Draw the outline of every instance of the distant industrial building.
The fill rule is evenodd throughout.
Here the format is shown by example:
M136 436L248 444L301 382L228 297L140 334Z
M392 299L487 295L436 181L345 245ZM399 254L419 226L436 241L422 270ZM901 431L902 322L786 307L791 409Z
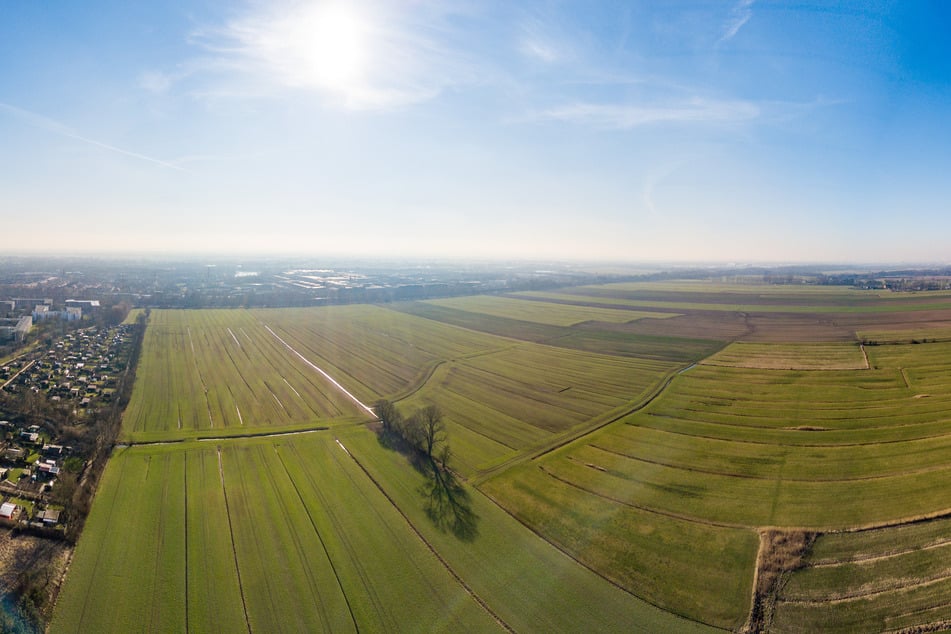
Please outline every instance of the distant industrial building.
M53 303L52 298L13 298L14 306L14 310L21 310L29 308L30 306L45 305L51 307Z
M83 309L78 306L68 306L64 311L58 311L52 310L50 306L44 304L35 306L32 316L35 321L44 321L50 319L60 319L68 321L73 321L82 319L83 315Z
M78 307L87 313L90 311L100 308L100 300L85 300L67 299L65 303L67 308L74 307Z

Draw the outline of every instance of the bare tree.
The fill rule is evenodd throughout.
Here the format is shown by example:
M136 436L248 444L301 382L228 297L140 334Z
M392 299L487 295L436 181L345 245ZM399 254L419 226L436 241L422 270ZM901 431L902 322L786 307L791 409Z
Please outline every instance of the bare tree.
M391 401L384 399L379 399L374 406L374 410L382 424L384 431L389 432L398 431L402 423L402 416L396 407Z
M398 432L407 443L418 450L422 451L424 447L424 434L421 410L417 410L412 416L403 420L397 429Z
M447 439L446 429L441 410L435 405L430 405L418 411L416 415L419 419L421 431L421 448L431 460L434 458L434 452L438 446L445 444Z

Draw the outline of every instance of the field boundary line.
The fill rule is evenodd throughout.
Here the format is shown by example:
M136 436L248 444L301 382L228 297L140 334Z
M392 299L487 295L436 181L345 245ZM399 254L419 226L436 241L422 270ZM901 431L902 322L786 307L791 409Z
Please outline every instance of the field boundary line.
M263 324L268 331L290 351L329 381L339 390L360 407L365 410L376 419L376 414L371 408L362 402L322 369L310 361L278 335L267 324Z
M406 522L410 528L427 548L464 590L506 631L514 634L515 630L498 615L462 578L451 566L448 562L425 537L382 486L364 466L342 443L338 438L334 439L340 447L355 463Z
M638 462L664 467L676 470L740 479L771 481L775 480L775 476L752 475L726 472L665 462L637 456L618 451L608 449L593 443L588 445L593 448L606 453ZM937 465L893 473L862 476L854 476L822 479L786 477L781 479L785 482L820 483L833 483L876 480L918 475L949 469L948 465Z
M539 465L538 469L547 476L565 485L606 500L631 508L649 513L704 526L731 529L754 530L756 526L703 519L682 514L641 505L598 492L571 481L550 471L543 465Z
M451 361L442 359L431 365L415 383L407 388L402 392L396 394L392 399L393 402L399 402L411 397L428 384L438 369L443 365Z
M188 517L188 451L183 452L183 495L184 517L184 582L185 594L184 598L185 610L185 633L188 634L189 630L189 585L188 581L189 575L188 560L189 551L188 532L189 534Z
M631 425L674 434L720 441L788 447L807 447L818 448L851 447L924 441L951 436L951 432L908 438L896 438L858 442L824 443L797 443L761 441L746 439L732 439L704 434L692 434L685 432L666 429L659 427L629 423ZM703 423L720 427L753 430L780 431L789 432L800 431L793 428L758 426L719 422L713 422L682 418L663 413L648 412L647 415L660 419L667 419L684 423ZM911 423L888 426L882 425L857 428L859 430L901 429L934 424L931 420L923 423ZM828 428L822 431L808 431L802 433L818 433L856 431L845 428L839 429Z
M839 559L828 558L806 563L802 566L805 568L825 568L850 564L862 564L885 560L910 554L919 552L947 547L951 542L951 538L946 538L921 546L885 552L880 554L870 555L858 555L851 557Z
M581 560L558 544L552 541L533 527L514 514L508 509L497 501L493 496L479 489L473 488L480 494L505 513L540 539L553 548L590 572L628 595L653 607L665 613L692 623L696 623L714 629L729 632L730 629L709 624L672 611L636 594L600 572Z
M469 480L470 484L477 486L498 474L517 464L534 461L585 437L647 407L662 394L684 367L678 367L670 372L649 392L639 401L632 406L626 407L620 412L604 421L573 431L532 452L516 456L477 475Z
M352 606L342 583L336 567L322 536L312 515L301 493L296 481L293 479L276 444L273 448L283 469L285 474L295 490L302 508L306 513L315 534L316 534L343 596L356 632L360 632L360 628L355 617Z
M115 443L114 448L118 449L134 447L170 445L194 442L215 442L233 440L263 438L305 434L331 430L329 426L317 426L291 430L271 432L263 430L256 432L248 432L231 435L218 435L210 436L200 435L191 437L160 440L134 440Z
M933 585L951 579L951 567L940 573L921 580L914 580L903 585L891 586L887 588L872 590L865 592L858 591L826 599L794 599L780 598L779 602L795 605L810 605L814 606L825 605L834 605L878 596L890 593L900 593Z
M219 475L225 503L227 517L236 573L244 613L245 621L249 634L253 631L252 630L248 614L246 601L237 554L234 536L233 526L226 486L224 478L221 451L221 447L216 447Z
M161 565L161 550L164 545L167 513L159 513L157 532L158 537L154 545L155 555L152 570L152 579L159 579L158 571ZM170 475L170 465L171 461L170 454L166 453L164 457L164 472L157 474L162 480L161 508L165 509L168 505L168 494ZM154 624L158 616L157 612L161 613L158 602L154 602L150 609L148 631L155 631ZM187 607L185 615L187 631ZM151 457L149 463L149 471L151 467ZM187 523L184 528L187 534ZM148 470L146 478L148 480Z

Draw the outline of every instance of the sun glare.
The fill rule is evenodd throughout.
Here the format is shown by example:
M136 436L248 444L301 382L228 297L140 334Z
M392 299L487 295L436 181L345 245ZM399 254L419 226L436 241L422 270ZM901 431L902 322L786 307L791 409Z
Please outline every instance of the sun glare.
M356 13L346 6L321 4L309 11L293 29L292 40L288 44L294 48L301 66L298 70L313 82L330 89L341 89L360 79L365 70L368 44L366 25Z

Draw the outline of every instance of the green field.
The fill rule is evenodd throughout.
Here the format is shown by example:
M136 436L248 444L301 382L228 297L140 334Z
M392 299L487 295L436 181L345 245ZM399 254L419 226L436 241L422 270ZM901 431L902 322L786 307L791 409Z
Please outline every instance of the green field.
M636 404L676 366L659 361L606 356L522 342L502 350L447 363L441 366L426 385L405 402L408 408L435 403L445 412L457 457L457 468L465 475L471 475L521 451L545 444L554 438L579 426L591 425L621 413Z
M891 630L951 620L951 604L947 601L951 588L951 520L941 519L936 521L854 533L829 534L818 539L805 566L790 577L777 602L774 628L776 632L836 631L841 632Z
M185 631L185 623L193 631L377 631L403 628L448 631L498 629L494 621L439 562L402 517L328 435L309 434L289 440L228 442L220 446L125 449L113 457L60 601L52 631Z
M704 365L762 369L815 370L845 370L868 369L864 349L857 344L814 343L807 346L795 344L784 344L734 343L703 361Z
M306 309L152 311L122 436L129 442L183 440L115 450L55 612L52 631L337 631L346 630L681 631L706 627L739 630L753 613L767 631L870 631L937 626L951 618L944 598L951 587L951 544L946 537L951 506L951 342L908 343L902 336L862 346L862 332L939 332L951 322L947 293L902 294L779 285L666 282L585 287L552 293ZM378 438L362 403L391 398L404 414L433 403L444 412L456 485L444 487ZM754 572L777 557L763 536L769 529L818 535L802 557L783 560L779 586L754 586Z
M151 315L139 370L148 380L137 381L124 420L124 428L128 433L156 431L197 430L238 427L249 428L286 425L339 417L360 416L360 410L353 402L288 352L283 345L246 311L155 311Z

